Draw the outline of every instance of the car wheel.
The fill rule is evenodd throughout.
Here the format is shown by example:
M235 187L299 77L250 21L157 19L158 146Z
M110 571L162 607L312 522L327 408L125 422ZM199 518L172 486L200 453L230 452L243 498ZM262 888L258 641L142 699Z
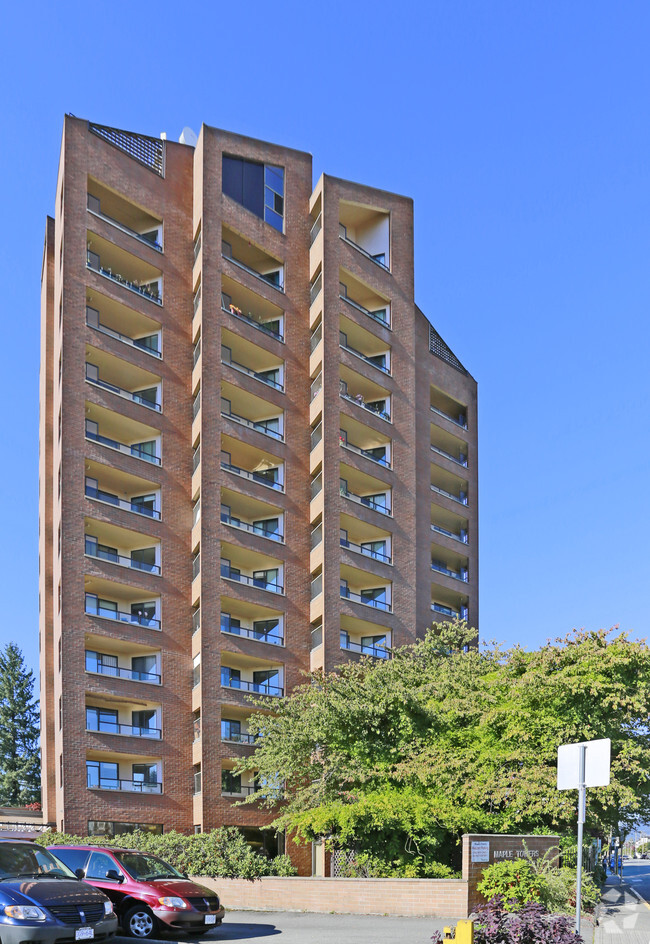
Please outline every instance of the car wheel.
M158 921L147 906L140 904L129 909L124 916L122 923L125 933L134 938L147 939L155 937L158 931Z

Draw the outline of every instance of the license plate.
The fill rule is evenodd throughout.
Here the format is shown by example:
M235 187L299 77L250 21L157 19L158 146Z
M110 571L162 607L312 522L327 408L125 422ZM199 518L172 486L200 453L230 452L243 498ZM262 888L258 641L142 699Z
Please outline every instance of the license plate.
M216 923L216 915L206 915L205 918L205 924L207 925Z
M89 927L83 927L75 930L75 940L86 940L94 938L94 929Z

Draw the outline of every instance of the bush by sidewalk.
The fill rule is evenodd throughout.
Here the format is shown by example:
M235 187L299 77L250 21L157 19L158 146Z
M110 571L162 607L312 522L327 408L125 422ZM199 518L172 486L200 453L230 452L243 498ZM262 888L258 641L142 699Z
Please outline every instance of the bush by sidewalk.
M516 913L506 910L502 896L497 896L479 910L474 927L474 944L584 944L583 938L575 933L572 920L567 915L553 915L541 904L529 903L525 905ZM432 937L432 944L442 944L443 938L438 930Z

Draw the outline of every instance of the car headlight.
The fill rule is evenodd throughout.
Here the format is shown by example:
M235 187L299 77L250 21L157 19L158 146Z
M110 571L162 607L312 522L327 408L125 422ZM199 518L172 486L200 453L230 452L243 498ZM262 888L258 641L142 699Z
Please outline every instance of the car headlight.
M113 907L113 903L109 900L104 902L104 909L105 915L109 915L109 914L113 913L114 908Z
M175 908L186 909L190 907L188 903L182 898L178 897L162 897L158 899L159 904L165 907Z
M4 907L4 911L7 916L18 920L45 921L47 916L44 911L38 907L26 905L9 905Z

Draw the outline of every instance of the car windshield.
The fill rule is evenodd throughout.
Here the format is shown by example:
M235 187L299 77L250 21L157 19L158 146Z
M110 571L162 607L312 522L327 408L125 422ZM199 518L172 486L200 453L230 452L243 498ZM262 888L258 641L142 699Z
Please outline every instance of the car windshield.
M6 879L20 877L77 879L75 875L58 859L47 850L38 846L25 843L14 843L0 842L0 879Z
M139 853L121 852L114 854L120 864L133 879L140 881L149 881L157 879L183 878L180 872L156 856Z

